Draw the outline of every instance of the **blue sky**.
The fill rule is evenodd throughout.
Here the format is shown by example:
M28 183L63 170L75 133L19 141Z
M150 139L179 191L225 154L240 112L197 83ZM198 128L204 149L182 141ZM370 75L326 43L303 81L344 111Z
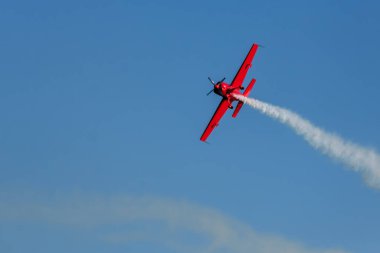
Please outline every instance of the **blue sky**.
M182 244L198 246L198 230L185 226L183 221L164 219L166 212L152 224L148 215L132 223L98 224L95 232L79 222L74 225L63 222L71 215L86 216L79 212L58 212L56 206L64 207L74 200L94 206L103 205L116 196L151 197L159 202L169 198L174 204L189 203L189 213L208 207L223 216L224 225L230 218L260 234L277 236L312 249L340 249L346 252L380 252L380 192L367 187L360 176L311 148L306 142L286 127L244 106L236 120L228 112L210 138L210 145L199 142L199 138L221 98L205 94L212 88L206 77L218 80L224 77L231 81L252 43L256 42L266 47L259 49L247 78L255 77L257 81L250 95L261 100L291 109L321 127L362 145L380 150L380 123L378 71L380 64L380 16L380 5L374 2L344 1L206 1L66 1L61 3L49 1L2 1L0 5L0 70L0 188L2 203L0 211L0 250L10 252L24 252L32 248L35 252L175 252L194 251L168 243L169 233L163 241L155 239L147 243L136 240L110 241L99 239L99 234L133 233L139 231L152 240L152 230L160 234L162 223L177 224L177 233L190 230L195 241L186 241ZM56 219L48 219L43 215L32 215L36 206L38 210L48 208ZM110 209L103 212L106 217L120 206L111 201ZM13 218L6 214L22 212ZM89 200L99 197L98 205Z

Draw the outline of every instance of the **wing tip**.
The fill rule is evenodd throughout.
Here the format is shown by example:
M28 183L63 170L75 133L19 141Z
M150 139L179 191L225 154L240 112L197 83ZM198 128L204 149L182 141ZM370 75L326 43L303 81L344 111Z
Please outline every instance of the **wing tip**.
M262 44L255 43L252 45L257 45L255 46L262 48L263 48L267 47Z
M200 141L206 144L210 144L207 140L203 138L202 140L202 136L200 139Z

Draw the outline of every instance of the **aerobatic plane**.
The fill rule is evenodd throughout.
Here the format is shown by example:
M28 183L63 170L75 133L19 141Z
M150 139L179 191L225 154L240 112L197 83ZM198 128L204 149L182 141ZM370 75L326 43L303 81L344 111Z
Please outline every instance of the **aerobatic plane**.
M224 82L225 78L220 81L216 83L209 77L210 82L214 85L213 89L206 95L208 95L213 92L218 95L222 97L222 99L214 114L203 133L200 140L205 142L211 133L218 124L220 120L228 109L233 109L232 103L237 99L234 95L238 94L247 97L254 85L256 80L252 79L246 89L242 86L243 82L248 71L252 64L251 63L254 57L259 46L258 44L253 44L241 66L234 78L231 84ZM240 110L243 104L241 101L239 101L234 112L233 111L232 117L235 118ZM239 92L244 89L243 93Z

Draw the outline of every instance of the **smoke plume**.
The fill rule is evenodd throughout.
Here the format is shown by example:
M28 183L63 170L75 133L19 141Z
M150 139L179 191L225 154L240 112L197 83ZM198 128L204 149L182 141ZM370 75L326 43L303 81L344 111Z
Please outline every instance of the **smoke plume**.
M380 155L371 149L365 148L344 139L334 134L329 133L315 126L307 120L289 110L260 101L256 99L248 98L237 94L236 98L264 114L285 124L292 128L296 133L304 138L311 146L325 154L342 162L353 170L362 174L367 184L371 187L380 189Z

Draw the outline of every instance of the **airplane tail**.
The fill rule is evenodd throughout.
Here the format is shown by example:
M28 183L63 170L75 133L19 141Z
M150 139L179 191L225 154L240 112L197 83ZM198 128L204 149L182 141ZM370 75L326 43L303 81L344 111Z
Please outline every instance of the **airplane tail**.
M243 94L243 96L248 97L248 96L254 85L256 81L256 79L252 79L251 81L245 90ZM243 105L243 102L239 101L237 106L232 116L233 118L237 118L236 117L240 110Z

